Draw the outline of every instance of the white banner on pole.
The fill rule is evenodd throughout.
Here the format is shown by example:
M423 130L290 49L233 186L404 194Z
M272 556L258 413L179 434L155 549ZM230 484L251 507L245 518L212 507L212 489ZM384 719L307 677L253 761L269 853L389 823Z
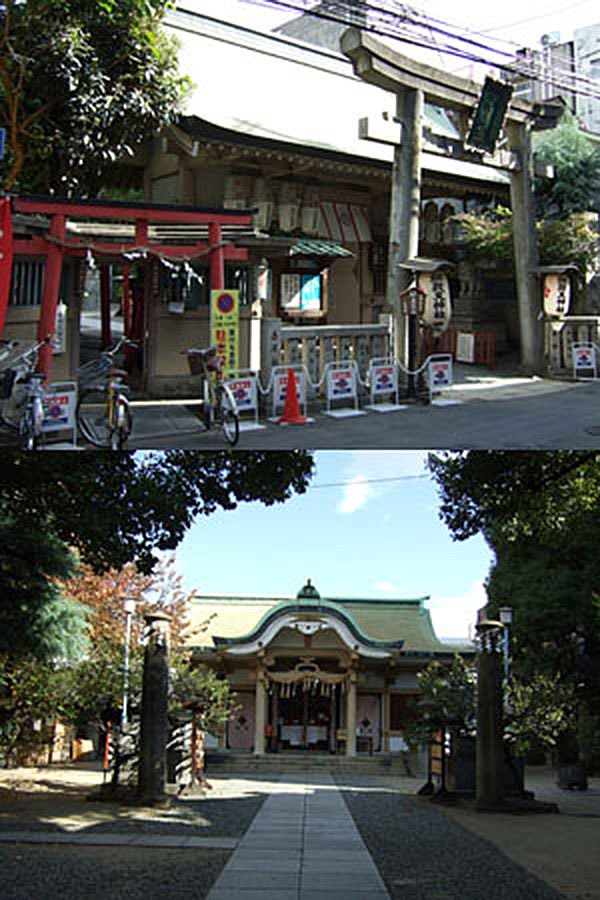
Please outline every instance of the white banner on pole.
M475 359L475 337L473 333L458 332L457 339L456 360L461 362L474 363Z

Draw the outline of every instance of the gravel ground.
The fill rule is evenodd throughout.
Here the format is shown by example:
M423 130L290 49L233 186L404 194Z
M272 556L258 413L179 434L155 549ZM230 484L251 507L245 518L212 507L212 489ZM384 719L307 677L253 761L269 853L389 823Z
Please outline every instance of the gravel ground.
M451 820L427 800L398 793L374 778L352 778L352 787L346 787L342 776L337 781L358 829L380 871L393 900L485 900L559 900L562 895L510 860L489 842L467 830Z
M89 833L159 834L204 837L241 837L260 808L268 793L268 782L247 783L237 779L209 779L211 789L198 796L182 798L171 797L169 806L165 808L134 806L107 801L89 801L101 782L99 773L71 770L55 771L49 768L45 770L10 770L0 773L0 831L65 831L84 830Z
M187 898L198 900L205 898L229 856L226 851L141 849L63 846L52 845L36 846L0 846L0 869L3 878L0 894L4 900L83 900L161 900Z
M133 807L111 802L91 802L87 799L102 781L96 767L91 770L73 767L61 769L13 770L0 771L0 831L81 831L96 833L177 835L203 837L241 837L268 795L270 782L258 780L249 783L238 778L210 779L211 789L202 796L172 801L168 808ZM138 848L123 846L99 847L58 844L42 845L13 844L0 846L0 900L122 900L202 899L206 896L232 852L223 850Z

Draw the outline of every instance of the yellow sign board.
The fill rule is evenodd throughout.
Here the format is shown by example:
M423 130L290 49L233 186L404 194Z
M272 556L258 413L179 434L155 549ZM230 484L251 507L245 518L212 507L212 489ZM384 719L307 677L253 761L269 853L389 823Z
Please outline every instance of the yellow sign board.
M239 370L239 292L227 290L212 290L211 295L211 345L218 347L218 355L222 360L222 369L225 375Z

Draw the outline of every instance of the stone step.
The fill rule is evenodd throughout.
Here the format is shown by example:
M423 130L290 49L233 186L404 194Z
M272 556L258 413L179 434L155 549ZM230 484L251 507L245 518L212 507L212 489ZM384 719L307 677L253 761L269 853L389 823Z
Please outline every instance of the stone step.
M267 753L263 756L255 756L250 753L207 751L207 771L212 773L243 772L250 771L263 774L325 770L332 772L352 772L368 774L376 773L405 775L410 774L402 757L398 755L379 754L369 755L361 755L351 758L343 755L319 754L309 752L301 753L286 752L282 753Z

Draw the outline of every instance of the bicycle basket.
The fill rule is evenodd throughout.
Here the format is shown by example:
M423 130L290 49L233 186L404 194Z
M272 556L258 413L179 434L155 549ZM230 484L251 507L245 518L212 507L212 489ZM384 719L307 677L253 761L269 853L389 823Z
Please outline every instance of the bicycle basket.
M17 373L15 369L7 369L0 373L0 399L5 400L10 398Z

